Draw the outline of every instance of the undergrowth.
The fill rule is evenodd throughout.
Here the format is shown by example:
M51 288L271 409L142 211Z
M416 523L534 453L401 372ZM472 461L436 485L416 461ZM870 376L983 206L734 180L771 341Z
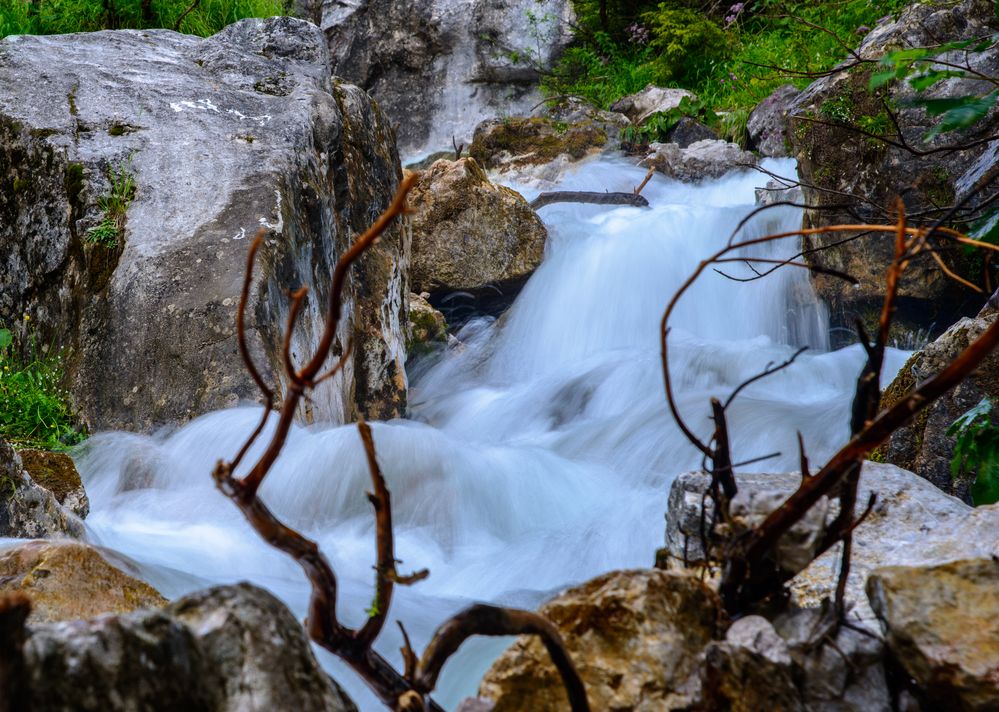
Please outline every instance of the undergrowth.
M40 354L33 340L30 344L27 358L22 358L9 328L0 328L0 437L19 447L30 447L49 450L64 449L81 441L84 436L74 425L74 418L68 403L68 394L62 387L62 353Z
M17 34L34 34L39 35L84 32L108 29L128 29L173 28L177 20L193 4L191 0L66 0L0 0L0 37ZM288 14L282 0L200 0L191 12L184 17L179 28L181 32L202 36L209 36L240 19Z
M811 79L790 74L825 71L847 57L846 46L855 47L880 18L900 12L905 0L842 0L838 2L779 2L767 0L714 4L680 0L659 3L624 0L607 0L608 22L604 26L599 19L599 0L574 0L579 22L575 44L566 50L556 67L543 79L543 87L550 96L578 95L605 110L622 97L640 91L648 84L686 88L694 92L712 116L721 114L715 127L731 138L740 138L750 110L780 85L791 83L803 88ZM713 12L704 12L702 7L717 7Z
M111 248L116 246L123 232L128 209L135 196L136 186L129 162L125 162L116 169L108 169L109 188L107 193L98 199L98 207L103 211L103 217L99 224L88 231L85 236L87 242Z

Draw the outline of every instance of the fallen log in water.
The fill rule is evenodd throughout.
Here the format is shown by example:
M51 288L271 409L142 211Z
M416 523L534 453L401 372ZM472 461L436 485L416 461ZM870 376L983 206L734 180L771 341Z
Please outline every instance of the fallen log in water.
M649 207L647 199L637 193L617 192L562 191L540 193L530 204L530 207L536 210L551 204L566 202L613 205L629 205L637 207Z

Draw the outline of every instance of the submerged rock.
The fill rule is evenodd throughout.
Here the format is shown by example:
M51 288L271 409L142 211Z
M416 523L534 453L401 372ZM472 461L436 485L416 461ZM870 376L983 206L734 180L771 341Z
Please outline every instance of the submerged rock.
M67 508L81 518L85 518L89 512L89 500L84 489L81 478L72 459L66 453L48 452L39 450L28 449L18 452L25 470L34 481L52 493L59 504Z
M652 167L669 177L682 181L698 181L709 178L718 178L732 170L747 170L757 165L758 159L754 154L743 150L736 144L720 140L705 139L694 143L683 149L677 143L654 143L649 146L649 153L641 165Z
M250 349L268 381L282 383L281 339L289 307L287 290L305 285L311 289L290 349L297 360L312 352L321 330L333 262L390 202L401 176L390 127L380 111L360 89L333 81L326 39L314 25L290 18L239 21L207 39L162 30L102 32L41 37L9 36L0 45L0 323L23 325L28 312L39 341L68 349L67 378L74 404L90 429L144 429L260 397L236 350L235 319L250 240L261 227L266 235L247 312ZM300 416L342 422L360 413L374 419L401 414L405 406L404 302L409 245L397 224L355 265L333 354L337 357L353 334L354 357L342 373L319 388Z
M942 492L924 479L892 465L866 462L862 470L858 502L866 502L870 492L878 496L871 513L854 532L853 553L846 597L855 605L850 618L872 627L875 621L864 591L867 576L876 569L889 564L927 565L977 556L999 555L999 506L972 508ZM666 552L677 560L702 561L704 555L700 540L700 501L711 477L703 473L693 472L678 476L671 487L667 517ZM797 473L762 474L737 473L738 493L735 501L747 522L759 522L794 490L801 480ZM838 544L814 561L790 582L792 592L801 606L817 606L825 598L832 598L839 570L840 548ZM836 503L825 503L809 516L811 524L797 525L781 544L787 561L798 565L814 551L815 535L836 513Z
M487 289L505 294L511 302L517 290L543 259L547 231L540 219L521 195L515 191L492 183L473 158L465 158L455 161L439 160L423 174L411 193L412 223L412 260L410 278L413 289L440 296L454 290L473 291Z
M34 482L25 470L19 455L5 440L0 439L0 537L29 538L28 539L60 536L83 537L83 525L70 510L61 506L52 492Z
M612 572L567 591L541 607L540 612L557 626L586 688L591 709L645 712L686 708L698 698L698 654L720 631L718 596L695 576L642 570ZM562 682L538 638L521 637L493 665L480 684L479 695L495 702L494 712L559 712L569 708Z
M141 608L154 608L164 606L167 602L155 589L108 562L97 549L83 543L64 541L34 541L0 550L0 593L23 592L32 601L31 622L43 622L84 619L105 613L126 613Z
M17 681L30 709L123 712L142 709L217 712L269 712L273 710L295 710L299 712L356 712L356 707L319 667L300 624L282 603L265 591L246 584L209 589L180 599L161 611L145 611L70 622L30 625L23 649L24 674ZM14 651L0 651L0 655L10 656Z
M927 709L972 710L999 710L999 556L958 561L932 567L891 566L875 571L866 585L871 603L885 627L888 644L894 655L919 688Z

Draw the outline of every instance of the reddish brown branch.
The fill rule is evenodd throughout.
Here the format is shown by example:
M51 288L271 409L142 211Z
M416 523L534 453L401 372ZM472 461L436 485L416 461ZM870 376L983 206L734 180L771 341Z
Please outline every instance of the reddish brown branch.
M573 665L558 631L552 623L538 614L524 611L480 604L472 606L456 615L438 628L420 660L414 679L416 690L426 692L434 688L443 665L466 639L475 635L497 636L514 635L536 635L540 637L564 683L572 712L589 712L589 705L583 684Z

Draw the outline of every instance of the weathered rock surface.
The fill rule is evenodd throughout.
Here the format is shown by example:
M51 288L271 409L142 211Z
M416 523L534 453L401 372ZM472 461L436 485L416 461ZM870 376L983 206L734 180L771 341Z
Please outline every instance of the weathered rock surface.
M52 492L36 484L24 469L20 456L6 441L0 439L0 537L29 538L40 538L58 536L81 537L83 533L82 523L67 509L61 506Z
M958 561L927 568L892 566L874 572L867 584L872 606L885 626L888 644L896 658L920 688L926 709L973 710L999 710L999 557Z
M866 462L862 471L858 501L866 502L871 491L878 496L872 513L854 532L853 553L846 595L856 606L851 616L870 625L875 618L867 603L864 587L867 576L877 568L890 564L929 565L971 557L999 555L999 506L972 508L942 492L924 479L892 465ZM678 476L670 489L666 537L666 552L677 559L695 562L703 559L703 549L699 543L701 494L711 479L707 474L694 472ZM738 473L739 493L734 504L749 523L759 521L797 487L801 477L797 473L763 474ZM835 588L840 555L838 545L814 561L791 582L791 589L801 606L816 606L825 598L831 598ZM799 563L814 550L814 528L799 526L781 543L787 562ZM828 502L810 516L828 522L836 514L836 505Z
M696 143L705 140L718 140L718 135L712 129L689 116L683 116L677 122L666 134L666 143L676 143L681 149L687 148Z
M333 261L391 200L401 176L391 130L380 111L359 88L333 83L325 36L313 25L289 18L241 21L206 39L164 31L121 31L45 37L12 36L0 41L0 319L11 325L29 312L40 341L69 348L68 379L76 407L91 430L107 428L147 429L157 423L180 420L259 395L238 356L233 326L250 239L260 227L267 232L248 311L251 350L271 381L279 380L281 335L288 309L287 289L307 285L311 292L292 345L298 359L310 352L320 331ZM347 369L313 396L314 411L301 414L342 422L359 412L373 418L401 414L405 402L404 341L407 247L403 230L397 226L356 266L334 357L353 333L355 355ZM126 173L136 185L121 232L111 245L95 244L86 236L104 217L98 202L113 190L109 177Z
M920 413L908 424L895 431L887 443L875 453L878 458L918 473L943 491L960 498L970 504L972 500L971 491L975 476L975 472L963 473L956 477L951 474L950 464L954 454L955 439L946 434L949 427L961 415L979 403L982 397L999 395L999 355L993 354L963 381ZM918 383L937 374L999 317L999 304L994 295L976 317L961 319L932 342L913 354L885 390L882 399L882 407L891 407L910 392Z
M541 100L537 87L540 69L548 68L570 39L573 13L569 0L506 0L502 2L441 0L362 0L351 3L326 1L322 26L328 36L335 74L362 86L378 101L396 127L401 151L406 154L450 148L453 136L458 143L468 143L475 125L494 116L526 114Z
M802 191L800 187L796 185L789 185L783 182L772 179L768 181L765 187L755 189L756 204L759 206L765 206L772 205L779 202L791 202L802 206L803 196Z
M432 306L425 296L413 293L409 294L409 315L410 337L407 344L407 353L409 357L424 354L446 346L448 339L447 323L443 314ZM429 293L424 293L428 298Z
M464 158L457 161L440 160L422 174L410 197L412 215L412 259L410 278L414 290L438 294L456 290L476 290L492 285L501 292L508 292L523 283L543 258L547 231L540 219L520 194L508 188L493 184L473 158Z
M685 89L658 87L650 84L640 92L624 97L611 106L611 111L621 113L628 117L635 124L640 124L653 114L659 112L667 112L677 107L685 97L695 101L696 95Z
M805 212L805 227L860 221L892 222L895 196L903 197L907 214L929 224L966 197L976 184L981 184L980 198L970 200L963 208L970 211L999 184L999 174L992 172L999 146L988 142L962 150L917 155L858 132L858 128L896 140L894 124L885 109L885 102L894 107L904 141L922 152L957 144L968 144L999 133L999 113L994 111L971 127L924 142L921 136L939 120L907 102L916 94L908 82L896 82L874 92L868 89L870 76L878 67L873 63L850 71L837 73L814 82L793 101L789 113L789 139L804 185L806 203L816 208ZM893 253L890 239L858 239L809 256L815 263L848 273L861 281L859 289L831 276L815 276L817 291L829 304L834 327L847 327L850 331L833 329L834 336L850 333L857 317L870 327L876 320L884 288L884 275ZM896 48L938 45L942 39L955 40L991 36L999 27L992 1L964 0L952 4L916 3L909 5L896 21L880 25L866 36L856 51L863 59L875 59ZM897 323L901 332L929 331L932 337L977 306L975 295L945 275L933 260L922 258L911 263L901 283ZM929 99L988 93L994 87L979 80L950 78L919 94ZM955 52L942 58L991 76L999 75L999 47L993 45L985 52ZM946 251L941 255L953 270L976 283L982 280L981 261L960 251ZM805 247L825 247L851 236L847 233L810 237Z
M698 653L713 639L720 635L717 595L694 576L656 571L613 571L567 591L543 606L539 611L556 624L586 687L591 709L647 712L686 708L698 698ZM560 679L543 646L536 638L520 638L494 664L481 683L479 695L495 702L495 712L551 712L569 709Z
M300 625L284 605L268 593L247 584L209 589L180 599L162 611L147 611L62 623L31 625L23 651L24 674L18 681L29 709L58 711L83 710L122 712L144 709L217 712L262 712L279 709L306 712L356 712L356 707L318 666Z
M481 122L476 128L473 141L469 149L469 155L477 160L483 168L503 172L537 166L544 166L560 160L564 163L580 160L605 146L608 140L607 132L594 122L587 120L567 124L540 117L519 117Z
M742 150L738 145L721 140L708 139L695 142L685 149L674 143L654 143L649 146L649 154L641 164L653 168L669 177L683 181L697 181L708 178L717 178L732 170L747 170L758 163L758 158L750 152Z
M19 451L23 467L33 481L51 492L59 504L68 509L81 518L85 518L89 512L89 501L80 476L72 459L66 453L49 452L30 449Z
M97 549L79 542L37 540L0 550L0 592L20 591L28 595L32 602L31 622L74 620L91 617L104 613L126 613L141 608L161 607L167 602L155 589L108 562Z
M784 85L775 90L772 94L754 108L750 114L746 126L750 147L765 156L776 157L787 156L787 115L791 104L800 92L792 85Z

